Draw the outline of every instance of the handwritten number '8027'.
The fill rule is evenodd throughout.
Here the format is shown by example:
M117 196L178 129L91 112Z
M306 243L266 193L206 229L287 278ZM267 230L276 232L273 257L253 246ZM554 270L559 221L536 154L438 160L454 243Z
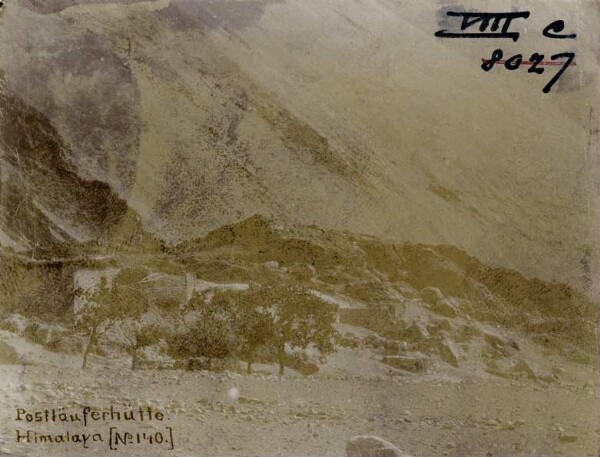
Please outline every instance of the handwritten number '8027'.
M517 54L502 62L503 52L501 49L496 49L492 54L491 59L484 60L481 67L484 71L488 72L498 63L504 63L504 67L508 70L513 71L518 69L523 63L523 58L522 54ZM555 61L564 58L566 59L559 70L543 89L543 93L548 93L556 82L560 79L563 74L573 61L575 57L575 53L571 52L566 52L555 54L550 57L551 61ZM526 64L530 66L528 73L542 74L546 70L540 66L550 64L544 63L544 54L533 53Z

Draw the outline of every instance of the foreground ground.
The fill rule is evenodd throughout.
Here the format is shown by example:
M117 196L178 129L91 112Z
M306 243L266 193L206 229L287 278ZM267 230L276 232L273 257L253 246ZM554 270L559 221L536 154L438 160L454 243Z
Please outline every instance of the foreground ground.
M15 421L17 408L36 410L62 407L66 411L79 411L86 405L100 409L150 406L166 413L165 423L137 423L137 431L163 430L165 424L173 428L174 450L154 444L124 446L112 455L309 456L343 456L347 439L358 434L374 434L389 440L405 451L417 456L476 456L537 455L598 456L597 396L592 383L580 382L547 384L528 380L510 380L489 376L456 376L440 373L413 375L382 368L371 376L352 376L350 364L344 369L342 350L333 366L316 376L304 377L292 372L282 378L268 373L271 367L258 365L259 373L248 376L231 373L221 374L175 370L128 370L126 360L119 360L110 367L98 356L84 373L77 368L77 357L48 353L33 365L0 365L0 452L7 454L31 456L107 455L107 443L92 443L84 454L80 444L15 444L16 429L30 429L40 433L91 432L78 425L68 427ZM369 355L354 352L354 364L369 364ZM114 424L98 422L94 429L103 430ZM230 395L231 388L239 389L239 399Z

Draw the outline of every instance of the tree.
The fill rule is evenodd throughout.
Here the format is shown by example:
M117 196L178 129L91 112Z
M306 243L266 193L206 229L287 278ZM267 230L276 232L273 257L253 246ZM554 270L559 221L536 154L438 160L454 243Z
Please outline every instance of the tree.
M233 312L235 317L237 336L237 348L236 353L247 362L246 370L248 374L252 374L252 365L255 359L257 350L261 347L268 347L273 340L273 317L270 311L261 300L261 294L253 289L249 292L218 292L212 299L224 301Z
M132 359L131 368L133 370L137 369L139 351L145 347L151 346L159 341L162 333L160 328L157 324L145 323L139 320L130 320L125 326L125 337L129 343L127 350Z
M198 294L191 299L190 306L197 314L197 319L189 330L172 338L171 347L176 355L186 355L190 357L205 357L209 359L209 370L211 359L237 355L247 362L247 372L251 373L254 360L258 349L264 347L271 351L278 361L280 375L284 374L287 356L285 348L305 350L309 348L317 349L322 357L334 351L337 333L334 326L336 319L337 307L323 301L309 291L300 287L274 286L272 287L254 287L244 292L218 291L208 299Z
M197 312L196 321L184 332L176 335L172 338L170 346L176 356L199 357L205 357L208 361L208 370L212 368L212 360L224 358L235 353L235 349L237 344L235 316L227 301L219 298L206 302L201 295L195 294L189 306Z
M253 354L253 350L260 344L268 344L275 351L279 367L279 374L283 375L285 371L286 348L305 350L311 347L316 348L323 357L335 350L335 339L337 335L334 325L336 321L337 307L322 300L305 288L294 286L274 286L252 290L240 299L238 303L241 308L247 310L241 314L245 316L240 327L243 342L247 345L246 350L249 354Z
M75 319L76 327L83 331L88 339L82 358L82 369L86 368L89 355L100 339L115 323L126 318L138 318L147 308L147 302L137 286L142 280L139 270L123 270L114 278L112 288L106 277L102 276L97 287L91 290L85 289L78 289L75 294L82 298L83 302L75 312Z

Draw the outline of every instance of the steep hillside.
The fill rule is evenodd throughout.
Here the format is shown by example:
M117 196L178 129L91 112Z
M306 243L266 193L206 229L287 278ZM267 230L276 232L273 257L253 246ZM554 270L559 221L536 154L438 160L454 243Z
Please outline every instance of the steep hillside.
M86 181L79 176L70 161L70 150L48 120L41 114L21 101L3 80L0 84L0 161L2 173L0 185L0 225L1 245L17 251L29 251L33 257L63 256L73 252L74 245L95 239L105 234L108 229L120 221L127 212L127 206L112 190L108 185L99 181Z
M582 293L564 284L528 278L515 271L490 266L454 247L392 243L347 232L327 231L317 227L298 226L283 228L263 217L257 215L236 224L221 227L200 240L183 243L170 250L181 263L180 273L192 272L200 279L227 283L233 281L264 284L301 284L350 311L343 311L366 327L392 339L401 340L428 340L430 334L417 329L438 325L446 326L431 332L432 337L441 331L453 340L461 340L469 327L481 325L518 333L524 338L580 361L592 359L596 350L596 330L597 306Z
M270 0L50 1L17 0L4 8L0 38L0 63L13 90L53 124L70 149L72 166L83 179L104 181L139 214L146 228L171 243L196 238L218 227L258 213L274 216L281 224L312 223L330 229L344 229L405 242L454 245L485 261L530 275L565 282L590 292L595 288L597 203L594 188L596 113L585 104L596 96L593 76L595 56L588 34L581 33L574 45L582 62L568 71L551 96L542 96L540 78L500 71L483 74L477 64L491 49L479 43L454 43L433 38L450 5L447 1L369 0L365 2ZM512 5L533 11L518 46L548 52L562 50L560 40L548 41L536 31L558 15L575 28L595 30L589 8L570 9L566 0L550 6L540 0ZM488 7L505 8L505 3L496 2Z

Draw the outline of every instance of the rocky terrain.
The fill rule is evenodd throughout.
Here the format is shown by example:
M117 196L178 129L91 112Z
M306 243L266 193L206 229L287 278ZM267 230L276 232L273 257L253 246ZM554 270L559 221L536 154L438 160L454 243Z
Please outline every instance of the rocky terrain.
M476 8L475 2L388 0L13 0L0 13L0 454L29 456L82 455L79 444L14 443L18 409L151 408L164 412L174 434L174 449L163 455L257 456L351 455L353 435L378 435L413 456L598 455L597 264L597 168L596 89L597 55L592 31L597 30L591 1L574 8L571 0L510 2L513 8L530 8L533 14L518 45L548 53L564 51L561 43L542 40L536 30L560 16L577 32L577 66L568 71L550 98L542 96L539 80L518 78L508 72L482 73L477 66L488 49L471 42L459 47L433 38L448 8ZM169 352L169 332L193 321L198 306L224 291L232 295L279 285L295 288L336 309L334 350L322 358L312 352L298 363L289 351L283 376L270 354L260 356L248 375L242 355L221 357L209 372L198 360ZM142 349L134 371L122 315L90 349L87 368L81 369L87 336L75 316L92 293L115 280L121 272L135 272L135 288L147 308L140 320L162 325L160 338ZM145 445L120 448L122 455L162 455L163 449ZM32 431L63 433L65 426L32 424ZM86 455L107 455L106 442L93 444ZM156 423L137 430L157 434Z
M79 360L40 351L39 347L22 345L23 355L45 360L28 366L2 365L1 437L0 451L7 455L43 456L52 455L81 455L81 448L74 446L15 445L14 441L16 408L32 405L39 409L61 406L70 410L89 405L105 408L109 406L150 406L164 411L175 431L175 450L167 455L268 456L324 455L343 456L347 440L355 434L375 434L386 438L405 451L417 456L446 455L462 456L517 455L529 456L596 455L598 424L595 418L596 390L582 379L592 379L592 370L557 358L566 374L561 382L542 382L524 378L510 380L489 375L443 370L427 375L417 375L390 369L373 360L374 354L370 351L348 353L343 350L332 356L319 374L306 377L291 372L282 377L275 376L266 365L255 375L221 374L175 370L129 370L128 362L107 362L96 357L89 371L81 372L78 367ZM122 455L148 455L152 447L123 450ZM104 447L95 445L86 455L107 455ZM228 396L229 389L238 388L241 396L234 403ZM16 343L13 336L2 333L3 341ZM41 430L63 431L63 427L36 427ZM570 380L572 376L581 378L577 381Z
M196 238L215 228L261 213L286 224L311 224L408 242L454 245L490 264L515 269L531 276L565 282L586 290L594 287L596 203L588 201L594 193L595 143L596 112L589 103L596 98L593 2L582 2L582 8L571 8L571 2L512 1L513 7L532 11L516 50L533 49L547 53L564 51L561 40L545 40L539 31L558 16L580 33L570 44L582 59L576 67L570 68L551 97L540 96L541 78L501 71L484 74L478 64L494 47L468 41L461 46L433 37L452 2L440 0L415 3L409 0L330 1L204 0L114 1L15 0L3 7L0 31L0 67L13 96L55 129L53 136L67 146L61 155L82 180L107 184L137 212L148 230L171 243ZM32 211L46 211L66 229L75 224L60 206L61 192L37 183L49 201L38 198ZM34 244L40 237L9 231L3 226L2 246ZM81 238L99 227L80 200L82 222L69 230ZM94 208L115 205L108 189L84 193ZM70 180L66 195L85 187ZM478 8L478 3L468 1L461 8ZM505 1L487 5L502 11ZM5 128L16 133L9 118Z
M339 316L337 349L308 377L290 367L281 378L274 364L256 363L254 375L245 375L241 362L229 361L224 372L186 371L157 346L146 351L141 369L131 372L129 358L120 346L118 332L108 336L83 372L79 367L84 339L70 328L73 298L68 294L50 308L63 311L44 321L15 302L12 313L5 309L2 325L4 397L2 422L6 450L39 456L58 451L53 447L19 447L12 443L14 409L23 404L74 408L90 404L102 408L111 405L147 405L162 409L171 417L178 436L177 455L188 455L200 449L214 455L344 455L345 441L355 434L381 435L413 455L594 455L597 444L595 305L569 286L527 278L509 270L491 268L453 247L386 243L367 236L303 226L284 228L264 217L254 216L239 223L217 229L205 237L148 255L131 252L107 257L92 264L67 267L93 283L108 271L142 265L147 274L143 292L156 309L174 302L183 310L191 286L194 293L209 294L217 290L243 290L252 284L302 284L325 302L337 304ZM242 394L235 402L227 396L233 386ZM267 440L251 439L258 435L271 437Z

